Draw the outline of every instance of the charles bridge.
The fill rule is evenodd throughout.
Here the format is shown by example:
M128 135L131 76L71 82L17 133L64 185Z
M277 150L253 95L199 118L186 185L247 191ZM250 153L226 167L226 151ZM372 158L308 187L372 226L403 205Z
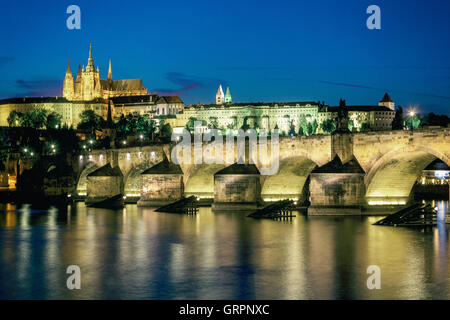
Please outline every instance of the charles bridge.
M356 207L361 208L379 205L405 205L411 200L413 185L423 169L437 157L450 166L450 128L439 129L406 131L389 131L361 133L338 133L330 135L323 135L279 138L279 171L273 175L263 175L259 177L261 199L267 201L290 198L300 202L309 199L313 207ZM78 155L72 165L77 177L76 194L84 197L88 193L87 176L106 164L120 168L121 174L123 195L130 199L139 199L144 186L141 186L141 173L167 158L170 162L171 151L175 144L170 144L103 150L95 150ZM192 160L190 164L181 164L181 190L186 196L193 195L199 198L214 198L214 174L227 167L227 164L193 164ZM272 165L272 158L251 152L252 156L258 169ZM236 144L233 161L237 160ZM270 138L267 144L270 152ZM246 155L248 163L249 154L248 149ZM192 156L196 152L192 146ZM224 157L228 156L224 147ZM203 149L209 146L204 142Z

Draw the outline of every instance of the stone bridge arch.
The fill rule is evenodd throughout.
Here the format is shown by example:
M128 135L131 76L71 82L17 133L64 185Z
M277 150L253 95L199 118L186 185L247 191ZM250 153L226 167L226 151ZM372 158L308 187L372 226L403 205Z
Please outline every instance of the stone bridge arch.
M100 168L100 166L97 162L90 161L85 164L80 172L80 173L77 178L76 190L75 190L77 195L81 196L85 196L87 192L87 175L99 168Z
M425 167L437 158L450 165L450 159L445 153L430 146L416 145L412 144L407 146L399 147L390 151L379 158L370 168L365 177L366 193L366 199L369 205L381 205L386 204L401 205L406 204L410 201L412 196L411 192L417 178Z
M268 201L283 199L296 199L296 201L303 202L307 199L307 181L310 173L317 165L316 163L304 154L280 159L278 172L274 175L262 176L262 187L261 196L263 200Z

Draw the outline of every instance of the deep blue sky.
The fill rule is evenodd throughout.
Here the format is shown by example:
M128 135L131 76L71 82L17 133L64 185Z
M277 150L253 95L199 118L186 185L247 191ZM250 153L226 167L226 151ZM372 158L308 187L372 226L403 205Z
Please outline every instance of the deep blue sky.
M221 1L168 0L122 1L80 1L37 1L25 0L3 2L0 12L0 32L2 44L0 54L0 97L60 95L68 58L75 73L79 63L87 64L89 42L93 44L94 64L99 66L102 79L107 77L108 59L112 59L113 77L117 79L128 78L142 78L149 91L180 95L186 103L213 102L218 84L229 85L235 102L260 101L323 101L332 105L337 104L340 97L346 98L348 104L376 104L387 90L395 102L405 107L414 106L421 112L433 111L450 115L450 0L387 0L334 0L255 1L251 0ZM366 9L371 3L381 7L381 30L367 30L366 25ZM67 8L71 3L81 7L81 30L66 29Z

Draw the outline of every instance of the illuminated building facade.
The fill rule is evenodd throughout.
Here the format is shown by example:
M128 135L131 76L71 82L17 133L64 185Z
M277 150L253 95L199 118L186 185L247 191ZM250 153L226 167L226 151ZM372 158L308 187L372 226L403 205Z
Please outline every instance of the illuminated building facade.
M221 84L216 92L216 104L197 104L188 106L182 114L177 115L179 125L183 126L191 119L202 121L204 129L215 127L222 129L238 129L245 125L249 128L271 130L277 128L284 134L291 132L299 133L301 127L312 123L317 129L316 133L324 133L320 125L327 120L335 121L338 116L338 112L341 107L327 106L319 102L283 102L261 103L232 103L229 86L224 95ZM373 106L347 106L351 130L356 132L364 130L390 130L395 116L395 104L386 93L378 104Z
M148 92L141 79L113 80L111 62L109 62L108 80L100 79L98 66L94 66L94 61L91 48L90 47L87 67L79 66L75 82L70 67L70 61L68 64L63 84L62 97L33 97L15 98L0 100L0 126L8 126L8 116L14 110L23 113L29 112L35 108L41 108L51 112L55 112L62 116L61 123L75 127L79 124L81 113L86 110L91 110L106 119L108 110L108 106L110 102L113 118L117 120L122 115L126 116L130 114L134 116L147 114L151 117L156 116L172 116L183 111L185 103L177 96L159 96ZM10 125L18 127L19 123Z
M421 176L417 179L417 183L423 185L448 185L450 177L450 167L445 164L444 162L437 158L436 160L429 164L422 172Z

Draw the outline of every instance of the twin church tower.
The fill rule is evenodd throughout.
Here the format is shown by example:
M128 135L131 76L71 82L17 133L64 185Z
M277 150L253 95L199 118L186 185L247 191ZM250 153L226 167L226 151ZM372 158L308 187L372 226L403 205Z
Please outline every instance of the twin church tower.
M111 59L109 62L108 79L104 80L100 79L99 72L99 68L94 66L94 60L92 54L92 47L90 47L89 54L88 63L86 67L79 65L75 82L70 67L70 61L69 61L63 85L63 97L70 101L91 101L98 98L108 99L113 97L122 96L131 96L144 95L148 94L148 90L145 88L141 79L113 80L112 76Z
M216 104L220 105L225 104L230 104L232 103L232 99L229 87L228 86L225 94L224 96L223 90L221 85L220 84L216 94Z

